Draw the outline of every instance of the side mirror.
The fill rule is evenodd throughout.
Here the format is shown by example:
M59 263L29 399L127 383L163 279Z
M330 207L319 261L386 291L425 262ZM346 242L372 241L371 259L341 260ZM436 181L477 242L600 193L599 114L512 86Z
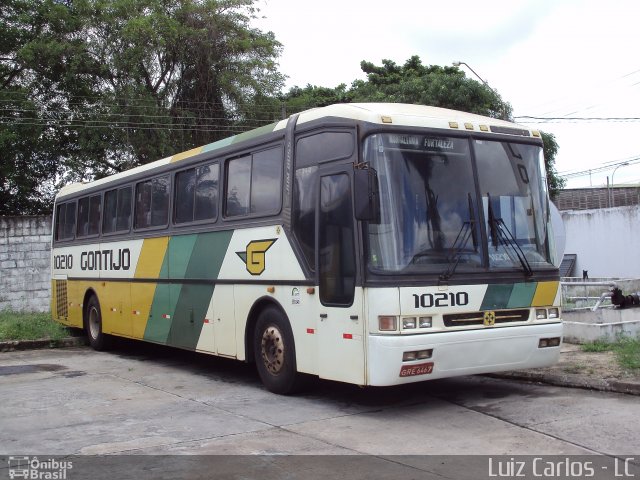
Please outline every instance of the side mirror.
M379 195L377 173L375 169L367 167L361 168L361 164L354 167L354 192L355 216L357 220L364 221L369 221L375 223L379 223L380 212L379 203Z

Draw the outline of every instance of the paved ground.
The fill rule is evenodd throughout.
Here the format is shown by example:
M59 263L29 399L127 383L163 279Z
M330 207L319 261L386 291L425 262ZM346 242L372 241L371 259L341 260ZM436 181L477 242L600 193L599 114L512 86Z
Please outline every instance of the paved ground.
M475 454L504 455L527 454L573 454L640 455L640 403L636 396L565 388L484 377L463 377L398 387L365 389L333 382L316 381L307 393L294 397L275 396L263 389L252 367L237 362L154 346L124 342L112 352L100 353L85 347L0 353L0 454L185 454L368 454L372 455Z

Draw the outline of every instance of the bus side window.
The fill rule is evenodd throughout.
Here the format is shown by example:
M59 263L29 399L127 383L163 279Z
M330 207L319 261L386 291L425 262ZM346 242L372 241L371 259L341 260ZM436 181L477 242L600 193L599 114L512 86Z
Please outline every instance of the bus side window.
M77 237L84 237L89 235L89 209L90 197L83 197L78 202L78 212L77 231L76 233Z
M112 190L106 192L104 196L104 204L103 225L102 229L103 233L111 233L116 231L117 202L117 190Z
M214 163L195 168L193 168L177 173L175 179L175 223L178 224L197 221L217 219L218 192L218 180L219 170L218 163Z
M169 197L169 189L170 183L169 176L162 176L148 181L137 183L136 188L135 223L135 229L140 229L152 227L163 226L167 224L168 217Z
M251 176L251 157L248 156L235 159L227 163L227 180L226 211L226 215L233 216L245 215L249 213L250 190Z
M304 255L312 271L315 271L315 216L317 196L317 184L318 168L316 165L297 169L295 173L294 186L293 219L295 233L298 239Z
M250 209L251 213L276 213L280 208L282 193L282 169L283 161L282 148L278 147L258 152L253 155L251 182L251 204Z
M66 208L65 221L63 231L63 239L67 240L74 238L74 234L76 215L76 202L70 202L66 204Z
M131 223L131 187L125 187L118 190L117 205L117 212L116 227L117 231L129 231Z
M56 218L55 239L60 240L64 239L64 228L66 217L66 205L64 204L57 205Z
M98 235L100 226L101 202L102 200L100 195L95 195L90 198L89 209L88 235Z
M131 219L131 186L118 189L107 191L104 196L104 204L103 225L102 230L103 234L119 232L129 231Z
M349 131L324 131L300 137L296 142L295 159L295 173L293 191L293 205L292 220L294 233L311 270L315 272L315 218L318 189L318 164L329 161L352 157L355 150L354 135Z
M236 216L252 214L278 214L281 205L283 156L282 145L276 147L256 152L251 155L231 160L227 163L226 204L225 215L230 216Z
M356 272L354 234L354 221L352 213L350 180L348 174L337 174L322 177L320 187L319 241L318 250L318 266L320 277L320 300L323 305L344 306L349 306L353 303L355 288L355 278Z

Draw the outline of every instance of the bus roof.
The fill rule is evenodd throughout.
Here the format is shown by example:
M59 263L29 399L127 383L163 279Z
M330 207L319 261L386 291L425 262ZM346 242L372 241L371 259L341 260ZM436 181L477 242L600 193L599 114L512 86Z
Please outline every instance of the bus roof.
M297 125L329 117L343 118L377 124L439 128L448 130L477 131L490 132L494 129L516 129L531 136L539 137L539 132L531 130L524 126L493 118L449 109L420 105L393 103L347 103L315 108L301 112L297 121ZM280 121L245 132L153 162L89 183L77 183L66 185L59 191L58 196L64 196L103 184L188 158L203 153L219 149L286 128L288 118ZM510 133L502 130L496 133Z

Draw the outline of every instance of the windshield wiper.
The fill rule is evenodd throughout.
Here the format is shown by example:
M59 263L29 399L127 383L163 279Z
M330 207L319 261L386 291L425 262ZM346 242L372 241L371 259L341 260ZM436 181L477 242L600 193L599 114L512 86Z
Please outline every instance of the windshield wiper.
M448 266L446 270L439 275L440 280L445 281L449 279L454 273L460 261L462 251L466 246L471 237L473 240L474 252L477 253L478 247L478 242L473 213L473 205L470 192L468 195L469 220L463 223L455 239L451 248L452 253L450 259L448 259ZM459 242L460 244L456 247Z
M506 225L502 218L496 218L492 208L491 197L489 193L487 193L488 207L488 217L490 229L490 234L492 243L496 249L501 242L506 247L510 247L515 254L521 264L524 271L528 278L533 276L533 271L524 253L511 232Z

